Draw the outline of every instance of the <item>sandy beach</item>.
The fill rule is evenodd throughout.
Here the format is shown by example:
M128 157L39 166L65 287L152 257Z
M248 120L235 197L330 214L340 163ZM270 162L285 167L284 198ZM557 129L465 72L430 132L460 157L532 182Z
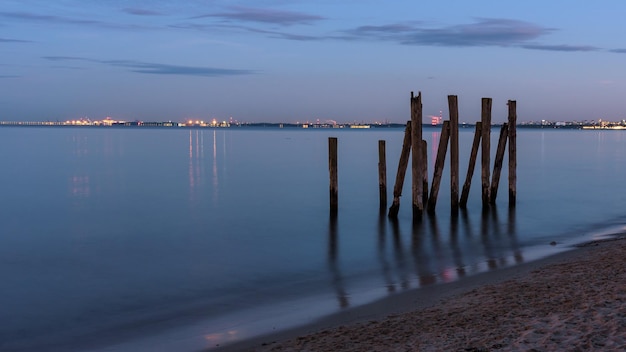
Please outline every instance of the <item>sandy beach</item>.
M626 239L623 235L613 239L588 243L577 248L545 259L479 275L445 285L436 285L390 297L375 303L338 314L307 326L222 347L222 351L594 351L626 351Z

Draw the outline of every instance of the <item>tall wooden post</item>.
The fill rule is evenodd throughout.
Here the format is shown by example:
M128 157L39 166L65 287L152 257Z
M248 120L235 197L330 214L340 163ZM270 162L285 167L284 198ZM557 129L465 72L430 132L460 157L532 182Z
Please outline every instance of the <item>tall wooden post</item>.
M414 220L422 217L423 210L423 181L422 150L422 111L421 92L418 92L418 96L414 97L411 91L411 114L412 128L411 132L412 156L412 193L413 215Z
M337 137L329 137L328 143L329 147L329 162L330 190L330 211L331 215L336 215L338 211L338 182L337 159Z
M422 186L423 194L422 203L424 207L428 204L428 188L429 190L428 181L428 148L426 140L422 140L422 163L423 169L422 173L423 187Z
M393 193L393 200L389 210L388 216L391 218L396 218L399 210L400 204L400 199L402 192L403 185L409 158L411 146L411 121L407 121L402 148L395 181Z
M515 207L516 201L516 168L517 164L516 155L516 122L517 118L516 111L516 101L512 100L508 100L508 122L509 134L508 132L509 145L508 149L509 153L508 157L509 169L508 173L509 187L509 207Z
M379 192L380 204L379 206L382 213L386 210L387 200L387 187L386 164L386 148L384 140L379 140L378 143L379 160L378 164L379 178Z
M434 169L432 185L431 186L427 209L429 213L433 213L435 210L437 199L439 189L445 163L445 156L447 152L448 142L450 134L450 122L446 120L443 122L441 135L440 137Z
M482 154L481 159L482 173L482 201L483 207L488 207L490 202L490 144L491 116L492 98L482 98L481 120L482 126Z
M454 210L458 209L459 203L459 137L458 114L458 101L456 95L449 95L448 98L450 117L449 133L450 143L450 175L451 197L451 209Z
M508 124L504 123L501 128L494 164L491 184L490 191L490 203L495 205L499 185L499 181L503 162L504 154L506 147L506 143L508 135Z
M475 132L471 151L466 178L463 187L460 199L460 207L464 209L466 208L470 190L476 162L478 150L481 138L482 130L482 123L477 121L475 128Z

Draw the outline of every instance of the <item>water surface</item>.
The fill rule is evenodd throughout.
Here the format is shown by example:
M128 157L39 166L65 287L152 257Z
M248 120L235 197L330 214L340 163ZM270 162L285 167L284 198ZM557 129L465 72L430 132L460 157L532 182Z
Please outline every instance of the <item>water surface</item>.
M482 212L480 188L480 164L476 168L467 211L451 217L448 168L444 173L436 215L414 226L410 206L410 171L406 180L397 223L378 215L378 139L386 140L390 200L403 136L403 129L340 130L252 129L222 129L0 128L0 274L3 280L0 286L0 349L9 351L84 348L131 341L158 334L159 345L188 349L207 348L270 330L295 325L402 290L455 280L464 276L523 262L564 249L569 244L622 229L626 223L626 192L621 190L626 171L626 138L620 131L518 130L517 207L508 209L507 169L503 170L496 208ZM339 213L336 219L328 217L328 136L339 138ZM464 180L474 129L461 129L461 186ZM430 179L440 131L426 127L423 135L429 146ZM180 327L194 327L170 336L166 333ZM498 132L495 127L491 143L494 155Z

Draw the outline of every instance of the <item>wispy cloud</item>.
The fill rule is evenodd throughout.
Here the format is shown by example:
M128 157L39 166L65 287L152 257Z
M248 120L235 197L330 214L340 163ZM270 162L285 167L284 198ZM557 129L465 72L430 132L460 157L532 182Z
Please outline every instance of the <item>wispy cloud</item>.
M0 79L16 78L22 77L18 75L0 75Z
M601 49L593 46L579 45L580 46L572 45L553 45L531 44L527 44L519 46L525 49L538 50L552 51L571 52L582 52L597 51Z
M609 50L609 52L616 53L626 53L626 49L613 49Z
M124 8L122 11L128 14L140 16L159 16L163 14L156 11L138 8Z
M203 67L187 66L152 63L130 60L99 60L81 57L63 56L45 56L44 59L52 61L81 61L108 65L111 66L127 68L131 72L147 74L170 75L200 76L207 77L231 76L253 74L257 72L251 70L218 68L212 67Z
M82 25L87 24L102 24L102 22L91 20L74 19L70 18L48 15L40 15L31 13L19 12L0 12L0 17L12 19L25 20L39 22L50 22L64 24L78 24Z
M0 38L0 43L30 43L33 41L23 40L13 39L7 38Z
M254 22L259 23L266 23L284 26L297 25L308 25L326 18L301 12L257 8L237 6L233 6L226 12L220 12L207 14L193 17L192 19L209 18L217 18L228 21Z
M449 26L443 26L438 28L426 27L420 24L390 24L379 26L362 26L345 32L354 37L362 39L394 41L406 45L433 46L449 46L453 47L466 46L511 46L518 45L551 33L553 29L518 20L485 18L480 18L474 23Z
M78 19L66 17L50 15L44 15L22 12L0 12L0 18L23 21L42 23L60 25L89 26L101 28L121 30L126 30L130 29L134 30L141 29L152 29L155 27L152 27L134 24L130 24L112 23L87 19Z

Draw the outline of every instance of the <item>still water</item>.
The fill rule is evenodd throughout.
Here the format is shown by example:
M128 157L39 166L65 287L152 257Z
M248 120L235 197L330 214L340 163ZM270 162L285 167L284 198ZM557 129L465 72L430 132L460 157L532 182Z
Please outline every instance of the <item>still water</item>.
M473 274L532 260L594 237L623 230L626 223L626 135L619 131L518 130L518 161L517 208L508 209L507 169L503 170L496 208L481 212L480 165L475 172L467 211L451 218L448 168L444 172L436 214L414 227L410 206L410 171L406 179L398 222L392 222L378 214L378 140L386 140L390 200L403 136L403 129L342 130L248 129L187 130L151 129L34 128L0 127L0 307L0 351L50 350L135 349L157 350L151 343L166 349L196 350L299 324L400 291L454 280ZM329 219L327 142L330 135L339 138L339 214L336 220ZM460 183L464 181L474 129L460 129ZM430 179L439 137L439 130L426 128ZM491 144L494 156L498 133L494 127Z

